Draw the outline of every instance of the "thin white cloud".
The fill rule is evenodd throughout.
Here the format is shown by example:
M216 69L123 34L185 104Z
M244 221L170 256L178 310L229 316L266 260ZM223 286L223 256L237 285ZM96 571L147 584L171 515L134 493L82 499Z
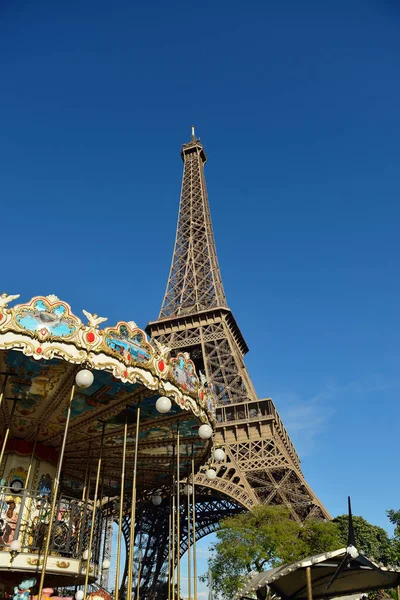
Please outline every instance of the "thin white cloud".
M288 433L293 439L294 445L301 456L305 456L310 454L316 449L318 436L326 429L329 421L336 411L335 406L335 400L339 398L359 396L364 396L369 393L380 392L400 387L400 379L389 379L379 375L372 375L362 379L349 382L343 385L338 385L332 380L328 382L323 389L316 393L310 398L304 398L295 393L275 393L273 397Z
M336 387L332 384L328 384L326 388L308 399L303 399L300 395L293 393L276 394L274 398L281 416L284 424L289 434L293 439L297 451L303 456L310 454L315 446L316 437L323 431L335 411L332 404L332 401L338 393Z

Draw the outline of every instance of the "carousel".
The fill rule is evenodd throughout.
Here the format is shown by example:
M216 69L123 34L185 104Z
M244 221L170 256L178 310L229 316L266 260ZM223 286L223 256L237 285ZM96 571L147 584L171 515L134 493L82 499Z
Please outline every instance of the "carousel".
M133 544L123 550L123 521L129 516L129 538L134 541L138 503L144 502L155 508L161 504L169 506L168 557L168 598L179 597L180 571L179 562L181 493L195 501L193 479L196 473L210 459L215 418L212 395L204 379L200 380L188 355L182 354L172 357L168 348L151 339L133 322L118 322L114 327L98 328L106 319L83 310L86 323L72 313L70 306L55 296L36 297L26 304L8 305L20 297L1 294L0 302L0 598L39 600L58 597L80 600L88 598L104 600L121 597L121 563L126 560L125 598L139 597L138 569ZM112 531L117 543L111 558ZM223 451L219 449L213 455L220 460ZM110 566L116 574L109 578Z

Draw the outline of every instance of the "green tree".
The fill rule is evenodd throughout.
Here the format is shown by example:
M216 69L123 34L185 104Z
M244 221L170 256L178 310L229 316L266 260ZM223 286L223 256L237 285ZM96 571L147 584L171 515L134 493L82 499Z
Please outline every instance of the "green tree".
M313 554L339 548L341 544L337 526L330 522L308 520L301 525L291 519L289 511L281 506L261 506L256 507L250 512L241 514L221 522L217 537L209 563L213 579L213 591L223 598L231 599L252 571L260 572L281 564L290 563ZM260 592L257 598L262 599Z
M387 511L387 515L390 521L394 526L394 535L392 539L392 550L395 564L400 564L400 510L394 510L392 509Z
M362 517L358 516L353 516L353 523L357 549L366 556L385 565L390 565L397 562L394 541L383 528L371 524ZM342 546L347 546L348 526L348 515L342 515L335 518L334 523L338 524Z

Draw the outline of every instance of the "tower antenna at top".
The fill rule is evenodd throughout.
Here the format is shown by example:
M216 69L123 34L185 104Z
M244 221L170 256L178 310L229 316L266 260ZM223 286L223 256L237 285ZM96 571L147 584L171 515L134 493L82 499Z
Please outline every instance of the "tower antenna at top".
M195 138L195 127L193 124L191 128L192 134L191 136L193 141Z

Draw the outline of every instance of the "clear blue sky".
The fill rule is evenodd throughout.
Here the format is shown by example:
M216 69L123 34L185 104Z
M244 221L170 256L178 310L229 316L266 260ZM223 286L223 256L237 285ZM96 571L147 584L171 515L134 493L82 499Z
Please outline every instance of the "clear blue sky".
M171 260L181 180L180 144L188 140L193 122L209 156L206 172L220 264L229 303L250 347L247 364L260 396L272 396L301 456L307 480L333 515L345 512L347 493L352 495L355 513L386 527L385 508L399 508L399 270L400 10L396 2L387 0L248 2L132 2L128 0L0 1L1 110L0 179L2 289L28 300L32 295L53 293L70 302L77 313L83 308L109 317L110 322L133 319L143 325L158 315Z

